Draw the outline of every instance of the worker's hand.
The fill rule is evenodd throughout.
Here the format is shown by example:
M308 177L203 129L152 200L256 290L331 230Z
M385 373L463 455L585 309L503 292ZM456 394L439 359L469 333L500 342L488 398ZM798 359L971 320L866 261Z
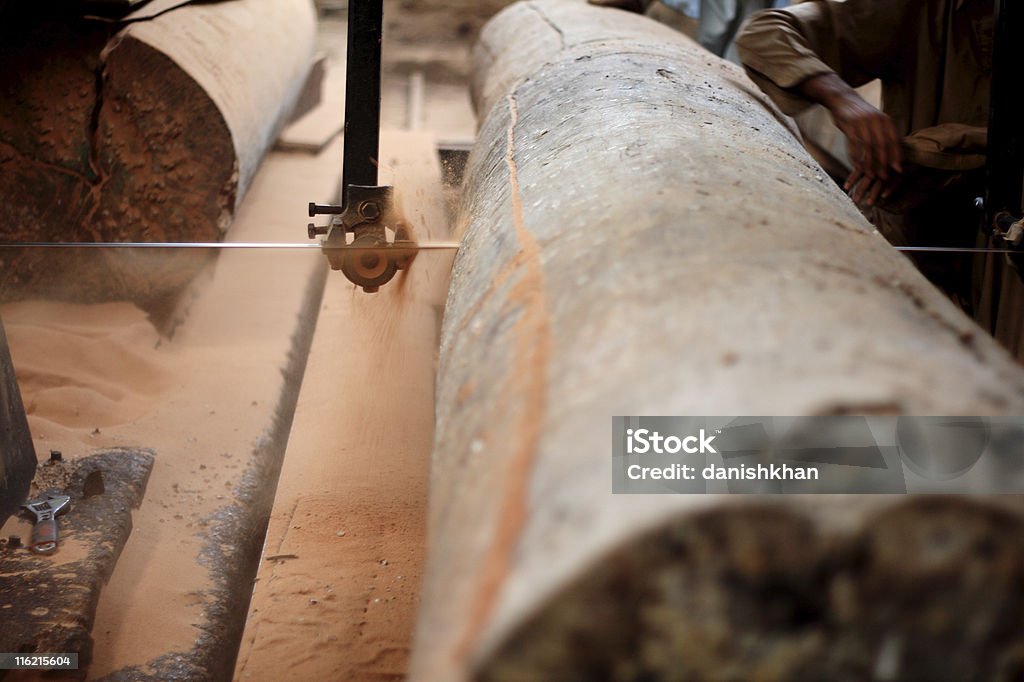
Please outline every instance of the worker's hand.
M836 124L847 137L850 157L854 169L844 185L844 189L848 192L855 203L874 207L880 199L885 201L896 191L903 171L903 157L900 137L891 118L867 102L851 89L848 95L833 102L832 114Z
M855 196L867 197L870 204L894 190L890 182L894 177L903 172L903 156L900 136L891 118L877 108L867 102L835 73L827 73L812 78L800 85L800 91L811 100L822 104L829 110L835 123L847 138L850 158L855 171L845 185L847 190L854 190Z
M610 7L638 13L643 13L645 10L643 0L588 0L589 4L605 7Z
M854 170L845 182L844 187L856 204L865 202L867 206L875 206L880 200L884 201L888 199L898 190L903 178L902 174L894 173L884 179L877 176L870 179L862 170Z
M850 158L855 170L872 179L878 178L888 181L891 172L902 173L902 156L901 139L891 118L861 98L856 92L851 90L850 95L836 100L830 110L836 125L847 136Z

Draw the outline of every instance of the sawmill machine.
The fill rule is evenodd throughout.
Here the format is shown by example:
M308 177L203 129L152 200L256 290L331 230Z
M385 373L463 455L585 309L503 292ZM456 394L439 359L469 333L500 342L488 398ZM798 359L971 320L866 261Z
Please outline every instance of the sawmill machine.
M409 264L417 249L395 208L393 187L379 185L379 149L380 145L383 0L350 0L348 8L348 30L343 174L340 206L309 203L309 216L333 215L330 225L320 226L310 223L307 229L310 240L325 234L321 244L333 270L341 270L348 279L368 292L375 292Z

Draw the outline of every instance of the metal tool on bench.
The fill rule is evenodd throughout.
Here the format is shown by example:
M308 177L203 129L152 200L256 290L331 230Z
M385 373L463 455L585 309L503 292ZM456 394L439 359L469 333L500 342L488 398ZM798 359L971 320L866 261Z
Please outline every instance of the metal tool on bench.
M396 221L392 187L378 185L378 170L381 108L381 48L383 9L383 0L350 0L348 10L348 32L342 206L309 204L309 217L321 215L335 216L329 226L308 225L309 239L327 235L320 243L333 269L342 271L348 279L369 292L375 292L410 263L416 252L416 244L410 240L405 227Z
M70 505L71 497L57 493L49 493L42 497L22 506L28 513L34 516L35 524L32 531L30 549L37 554L51 554L56 551L58 544L58 529L56 517L68 511Z

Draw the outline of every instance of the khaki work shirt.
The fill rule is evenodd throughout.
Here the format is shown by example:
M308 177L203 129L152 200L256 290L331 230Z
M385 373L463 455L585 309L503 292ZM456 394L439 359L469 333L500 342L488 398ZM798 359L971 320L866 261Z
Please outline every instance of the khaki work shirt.
M782 9L765 11L752 17L737 39L740 57L749 75L786 114L795 115L811 105L796 89L805 79L833 71L855 88L878 78L882 83L882 107L905 137L908 161L944 170L963 170L983 166L992 69L995 0L814 0ZM1011 258L990 253L974 264L973 312L976 319L1024 363L1024 280ZM955 160L948 165L930 163L913 153L923 151ZM989 240L981 245L997 246Z
M740 57L749 75L787 115L796 115L811 105L795 88L809 78L833 71L854 88L879 78L882 83L882 106L903 136L916 133L908 143L919 152L908 159L936 168L955 170L983 166L991 77L994 22L994 0L813 0L782 9L768 10L754 15L737 38ZM931 164L925 159L930 152L934 157Z

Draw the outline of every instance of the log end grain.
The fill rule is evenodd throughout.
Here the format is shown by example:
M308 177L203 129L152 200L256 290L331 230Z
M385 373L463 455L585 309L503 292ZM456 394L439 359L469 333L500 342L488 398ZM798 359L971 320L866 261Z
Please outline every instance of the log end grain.
M489 681L540 679L686 680L691 679L1016 679L1024 670L1024 520L1018 511L963 498L907 500L864 518L856 531L840 534L828 532L804 513L769 504L713 510L673 523L629 542L536 613L488 659L476 678Z
M96 29L73 45L76 60L37 63L29 75L7 72L3 86L16 89L19 115L0 119L0 218L0 235L6 241L218 241L229 224L236 200L238 172L229 128L208 95L166 55L129 36L98 49L107 37ZM0 277L0 296L7 301L40 296L75 301L130 300L147 307L182 289L207 261L193 253L171 252L144 258L135 253L20 250L7 249ZM41 60L52 46L44 46L35 56ZM48 92L39 91L39 83L46 83Z
M250 180L297 97L310 66L314 29L312 7L304 0L254 0L244 3L218 3L182 8L124 28L89 22L57 24L44 18L7 34L0 62L0 91L16 105L0 115L0 240L40 242L216 242L223 238ZM43 296L80 302L129 300L150 310L181 291L208 260L184 251L163 252L157 257L60 253L29 250L4 253L0 279L0 301Z

